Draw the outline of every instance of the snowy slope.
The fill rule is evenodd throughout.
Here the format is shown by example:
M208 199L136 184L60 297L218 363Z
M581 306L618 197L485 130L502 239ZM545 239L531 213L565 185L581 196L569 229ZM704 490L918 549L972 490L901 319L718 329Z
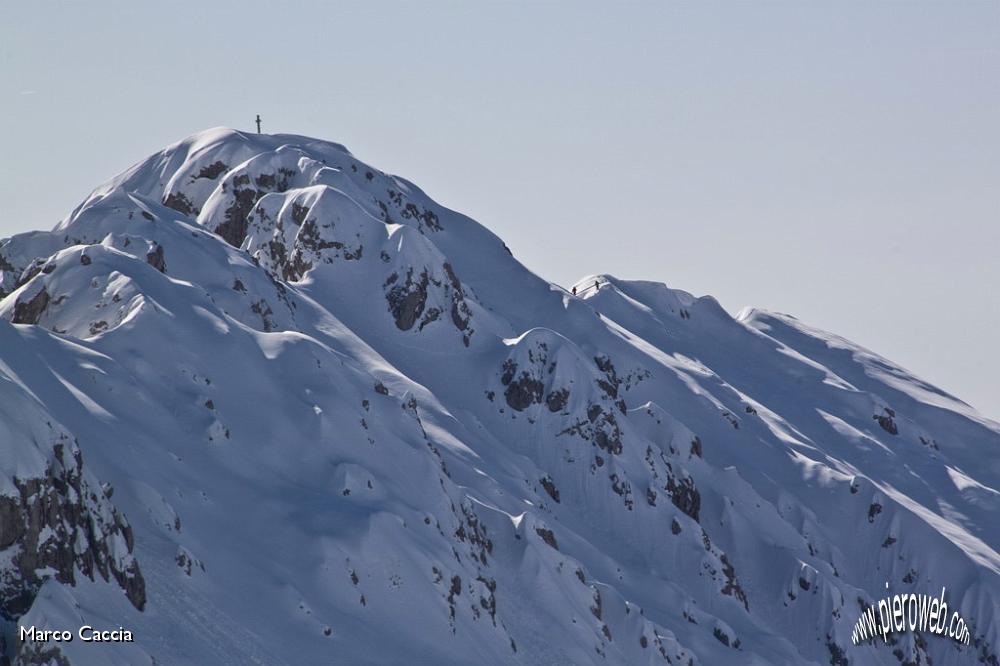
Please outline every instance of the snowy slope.
M491 231L433 202L413 184L364 164L340 145L292 135L252 135L216 128L174 144L100 187L54 229L0 241L0 617L4 654L20 665L62 658L73 664L306 664L333 663L509 664L950 664L997 663L1000 610L1000 425L874 353L784 315L751 310L734 319L714 301L652 283L589 275L573 294L528 272ZM884 596L889 591L935 592L947 586L949 601L972 626L973 645L902 633L895 644L851 645L851 631L862 607ZM18 624L58 628L83 624L134 631L134 644L20 648L12 638ZM54 508L39 519L37 502Z

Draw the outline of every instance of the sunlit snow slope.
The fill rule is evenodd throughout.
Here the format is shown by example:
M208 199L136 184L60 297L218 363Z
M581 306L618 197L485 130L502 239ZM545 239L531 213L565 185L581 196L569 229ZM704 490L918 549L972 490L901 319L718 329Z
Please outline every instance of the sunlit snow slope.
M872 352L784 315L749 309L734 320L713 298L599 274L580 281L577 296L527 271L490 230L435 203L413 184L364 164L340 145L293 135L254 135L216 128L175 143L97 189L53 231L26 233L0 243L0 652L15 664L899 664L997 664L1000 579L1000 425ZM889 592L939 593L971 624L972 645L915 633L856 647L850 633L862 607L885 596ZM17 625L74 629L81 624L132 630L134 644L20 646Z

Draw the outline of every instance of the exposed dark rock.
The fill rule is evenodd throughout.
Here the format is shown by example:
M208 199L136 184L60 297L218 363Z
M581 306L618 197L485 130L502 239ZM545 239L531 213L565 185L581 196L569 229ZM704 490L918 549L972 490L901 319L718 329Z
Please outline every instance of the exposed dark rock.
M936 450L941 450L936 440L926 438L922 436L919 436L919 439L923 445Z
M26 302L19 299L15 306L12 319L12 323L17 324L37 324L50 301L50 295L44 286L36 295Z
M548 545L554 549L558 550L557 542L554 534L552 530L544 528L534 528L539 537Z
M410 330L424 311L427 298L427 291L430 281L426 269L422 272L417 280L413 280L413 268L408 271L405 281L401 284L395 284L385 293L388 305L397 327L401 330ZM386 284L391 284L388 280Z
M145 258L147 263L162 273L166 273L166 266L163 246L155 242L152 248L147 253Z
M830 662L831 666L849 666L849 660L844 651L837 643L833 641L831 636L828 633L826 645L830 653Z
M203 167L196 175L191 178L192 182L199 179L205 179L214 180L218 178L218 176L228 170L228 166L221 161L218 160L211 164Z
M99 509L96 503L108 501L103 492L99 495L90 488L82 474L82 460L78 451L70 451L71 441L63 434L53 449L53 459L42 478L13 479L19 495L12 497L0 497L0 551L5 551L0 566L0 617L12 621L28 610L45 578L50 575L63 584L75 584L77 572L93 580L97 574L106 581L113 578L138 610L145 606L145 585L137 563L131 556L133 541L131 528L123 516L111 506ZM122 557L112 549L116 536L121 536L130 556Z
M446 281L434 279L427 268L423 268L417 277L413 268L409 268L403 280L396 271L389 275L383 285L390 311L399 330L409 330L420 320L419 330L440 318L444 313L441 308L435 307L425 308L431 288L441 290L445 298L451 301L450 316L451 322L462 335L463 343L468 348L474 330L471 325L472 312L466 300L465 291L450 264L444 262L443 269L446 275Z
M634 507L634 501L632 497L631 485L628 481L621 477L617 473L613 473L609 476L612 486L613 492L622 497L626 508L631 511Z
M542 396L544 389L544 384L530 375L527 371L523 371L520 377L510 382L505 391L505 396L507 404L513 409L519 411L523 411L533 404L542 402Z
M178 566L187 576L191 576L192 568L192 559L186 550L180 549L175 558L175 561Z
M496 599L495 594L497 587L495 579L478 576L477 580L485 586L489 593L487 596L480 596L480 606L490 615L493 625L496 626Z
M565 408L570 394L568 389L563 388L554 390L546 396L545 401L547 406L551 412L558 412Z
M166 196L163 202L165 206L175 210L188 217L197 216L199 211L194 206L190 200L182 192L173 192Z
M887 408L885 410L887 413L883 415L873 415L873 419L877 421L880 427L891 435L898 435L898 427L893 419L894 413Z
M594 603L590 609L592 613L597 620L602 620L603 612L603 601L599 589L594 589L593 592Z
M470 322L472 317L472 313L465 299L464 291L460 281L449 263L445 262L443 268L448 278L450 285L450 296L452 301L451 314L452 322L459 331L468 333L462 337L465 346L469 347L469 337L473 332L470 326Z
M471 556L483 565L487 565L488 561L487 555L492 554L494 547L492 540L488 537L486 526L482 523L470 505L462 505L461 510L460 523L455 533L456 538L469 544Z
M606 379L598 380L598 383L608 396L613 399L617 398L620 381L617 377L616 371L610 359L606 356L596 356L594 359L596 365L605 375Z
M614 413L603 409L600 405L592 404L587 408L587 419L576 421L559 433L559 435L574 434L593 444L612 455L620 455L623 450L622 433ZM599 466L603 464L603 460L598 456Z
M623 450L623 443L621 439L622 434L613 413L605 413L604 417L599 427L594 430L594 441L597 446L613 455L620 455Z
M298 225L302 225L305 221L310 211L310 207L294 202L292 204L292 213L291 213L293 221Z
M232 202L224 212L224 220L213 230L234 247L240 247L246 237L249 224L248 217L261 197L270 192L283 192L288 189L290 178L296 174L290 169L280 168L276 174L261 174L256 177L252 187L250 176L244 173L232 178Z
M501 382L505 386L509 384L512 380L517 371L517 363L511 359L506 359L504 362L502 367Z
M560 503L560 494L553 481L550 476L545 476L538 480L548 494L556 503Z
M262 299L251 304L251 311L260 316L262 321L263 331L269 332L274 330L274 325L270 318L273 314L273 311L267 301Z
M240 247L246 236L248 225L247 217L253 208L262 193L250 188L236 188L233 193L234 197L233 202L224 212L224 221L213 230L222 237L226 242L235 247Z
M722 564L723 573L726 577L727 581L721 592L725 595L732 596L742 602L746 610L749 612L749 606L747 596L745 592L740 585L736 577L735 569L728 559L727 554L720 554L720 561Z
M442 227L436 213L429 209L423 209L415 203L404 200L404 195L400 192L390 189L387 193L391 203L399 210L400 217L406 220L417 220L419 231L424 234L426 230L435 231L441 231ZM380 200L379 204L382 209L384 220L389 223L388 206ZM367 172L367 176L372 172Z
M614 402L623 415L628 411L624 400L619 397L619 389L623 383L627 383L625 379L620 378L611 360L607 356L599 355L594 357L595 363L600 371L604 373L604 377L597 380L597 384L604 393L607 398ZM628 378L630 383L633 378L630 374ZM640 381L642 377L635 378L636 382Z
M671 500L675 506L687 515L697 521L699 520L700 504L700 494L691 478L683 478L678 482L674 476L669 475L665 489L671 495Z

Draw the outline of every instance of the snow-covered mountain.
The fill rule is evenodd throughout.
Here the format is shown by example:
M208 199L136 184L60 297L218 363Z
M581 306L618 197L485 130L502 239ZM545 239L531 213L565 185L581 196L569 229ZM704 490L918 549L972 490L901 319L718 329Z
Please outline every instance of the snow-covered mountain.
M935 664L997 663L1000 646L1000 425L872 352L785 315L752 309L733 319L716 301L652 283L589 275L570 292L533 274L487 228L434 202L414 185L361 162L340 145L294 135L254 135L216 128L175 143L97 189L53 231L20 234L0 244L0 652L14 664ZM862 608L884 596L888 592L938 593L970 623L971 645L914 633L855 647L850 634ZM74 630L82 624L131 630L132 643L19 644L17 626Z

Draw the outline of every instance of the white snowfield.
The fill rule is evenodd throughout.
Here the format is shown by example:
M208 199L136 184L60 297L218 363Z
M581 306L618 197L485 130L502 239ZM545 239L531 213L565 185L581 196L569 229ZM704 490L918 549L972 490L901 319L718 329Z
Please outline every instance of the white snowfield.
M336 144L293 135L257 135L216 128L175 143L102 186L52 231L20 234L0 244L0 651L15 664L932 664L997 664L1000 644L1000 425L871 351L783 315L750 309L734 319L712 298L605 275L585 277L576 295L527 271L490 230L435 203L413 184L367 165ZM971 629L971 645L917 632L855 647L850 635L863 609L892 593L936 594L941 588ZM76 630L82 625L132 631L135 642L19 644L17 627Z

